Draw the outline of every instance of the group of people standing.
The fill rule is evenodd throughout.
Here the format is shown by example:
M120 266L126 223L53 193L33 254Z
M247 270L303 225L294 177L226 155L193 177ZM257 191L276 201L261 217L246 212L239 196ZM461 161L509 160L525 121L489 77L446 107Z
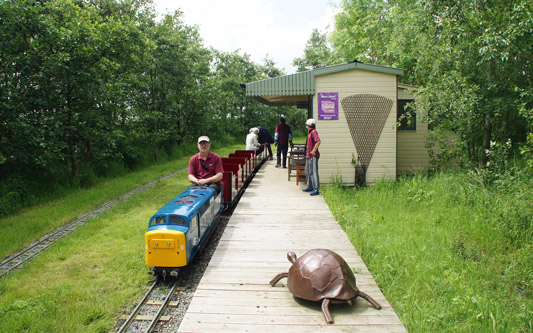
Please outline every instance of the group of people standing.
M275 143L277 147L277 159L276 168L282 167L287 169L287 157L289 145L292 145L293 138L290 126L286 124L286 120L281 116L280 121L276 126L274 140L264 127L254 127L250 129L246 139L246 150L255 150L256 154L260 154L267 147L269 151L269 157L272 161L273 156L270 144ZM316 121L313 119L307 119L306 124L308 135L306 145L306 163L305 170L307 186L303 191L308 192L313 196L319 194L318 160L320 156L318 149L320 145L320 138L316 129Z
M223 174L222 160L219 155L210 152L210 139L206 136L200 136L198 139L198 146L199 152L190 158L188 173L188 179L194 185L214 187L220 193ZM246 150L255 150L256 154L260 154L266 148L269 153L269 159L273 160L273 153L270 145L275 143L277 146L277 159L276 168L282 167L286 169L286 165L289 143L292 147L292 134L290 126L286 124L286 120L282 117L275 130L275 137L273 138L265 128L259 126L251 128L246 138ZM306 122L306 127L308 131L306 146L306 161L305 170L307 187L301 191L310 192L310 196L319 195L319 189L318 160L320 156L318 149L321 143L320 138L316 129L316 123L314 119L308 119Z

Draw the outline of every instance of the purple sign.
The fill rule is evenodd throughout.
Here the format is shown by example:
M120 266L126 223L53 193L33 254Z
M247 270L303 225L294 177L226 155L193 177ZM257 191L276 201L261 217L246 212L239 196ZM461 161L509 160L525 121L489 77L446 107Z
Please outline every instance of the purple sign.
M318 120L338 120L338 93L318 93Z

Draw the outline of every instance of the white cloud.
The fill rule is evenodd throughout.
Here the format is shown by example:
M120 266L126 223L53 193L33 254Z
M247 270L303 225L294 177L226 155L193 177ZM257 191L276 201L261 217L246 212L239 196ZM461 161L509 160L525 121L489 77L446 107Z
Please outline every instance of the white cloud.
M331 32L334 23L333 18L335 10L328 0L213 0L154 0L157 11L161 13L168 11L181 10L184 14L184 22L189 25L198 25L200 33L206 45L222 51L231 52L241 49L241 54L245 53L249 54L254 62L263 63L263 59L267 56L275 61L278 67L282 68L290 74L296 70L291 64L294 58L302 56L306 43L315 27L324 31L329 24Z

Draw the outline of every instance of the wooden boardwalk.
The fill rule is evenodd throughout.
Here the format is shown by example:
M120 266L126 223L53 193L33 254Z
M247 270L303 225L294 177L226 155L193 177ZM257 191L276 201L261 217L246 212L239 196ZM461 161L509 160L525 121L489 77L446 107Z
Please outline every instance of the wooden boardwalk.
M276 161L267 161L256 175L241 199L230 220L179 328L178 332L407 332L376 284L373 278L345 234L332 215L322 196L312 197L301 191L305 184L296 185L295 181L287 182L287 170L274 167ZM295 299L286 287L286 279L282 279L274 288L268 282L279 272L287 272L291 264L287 259L287 252L293 250L299 257L312 248L327 248L341 255L354 270L359 288L374 298L383 308L377 311L364 299L358 297L351 308L347 303L330 305L330 310L335 323L328 325L325 321L319 302L311 302Z

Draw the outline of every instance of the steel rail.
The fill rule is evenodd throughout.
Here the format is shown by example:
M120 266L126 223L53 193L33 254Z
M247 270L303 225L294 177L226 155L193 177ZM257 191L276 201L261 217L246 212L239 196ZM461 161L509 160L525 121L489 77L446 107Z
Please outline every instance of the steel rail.
M148 333L153 331L159 320L163 312L167 307L169 303L172 296L176 290L181 279L176 278L174 283L171 289L167 295L163 303L154 317L151 322L149 326L145 332Z
M157 278L142 299L134 309L130 315L125 321L118 331L116 331L120 333L125 332L125 331L129 326L139 311L141 307L145 303L149 296L150 296L157 285L159 280Z

